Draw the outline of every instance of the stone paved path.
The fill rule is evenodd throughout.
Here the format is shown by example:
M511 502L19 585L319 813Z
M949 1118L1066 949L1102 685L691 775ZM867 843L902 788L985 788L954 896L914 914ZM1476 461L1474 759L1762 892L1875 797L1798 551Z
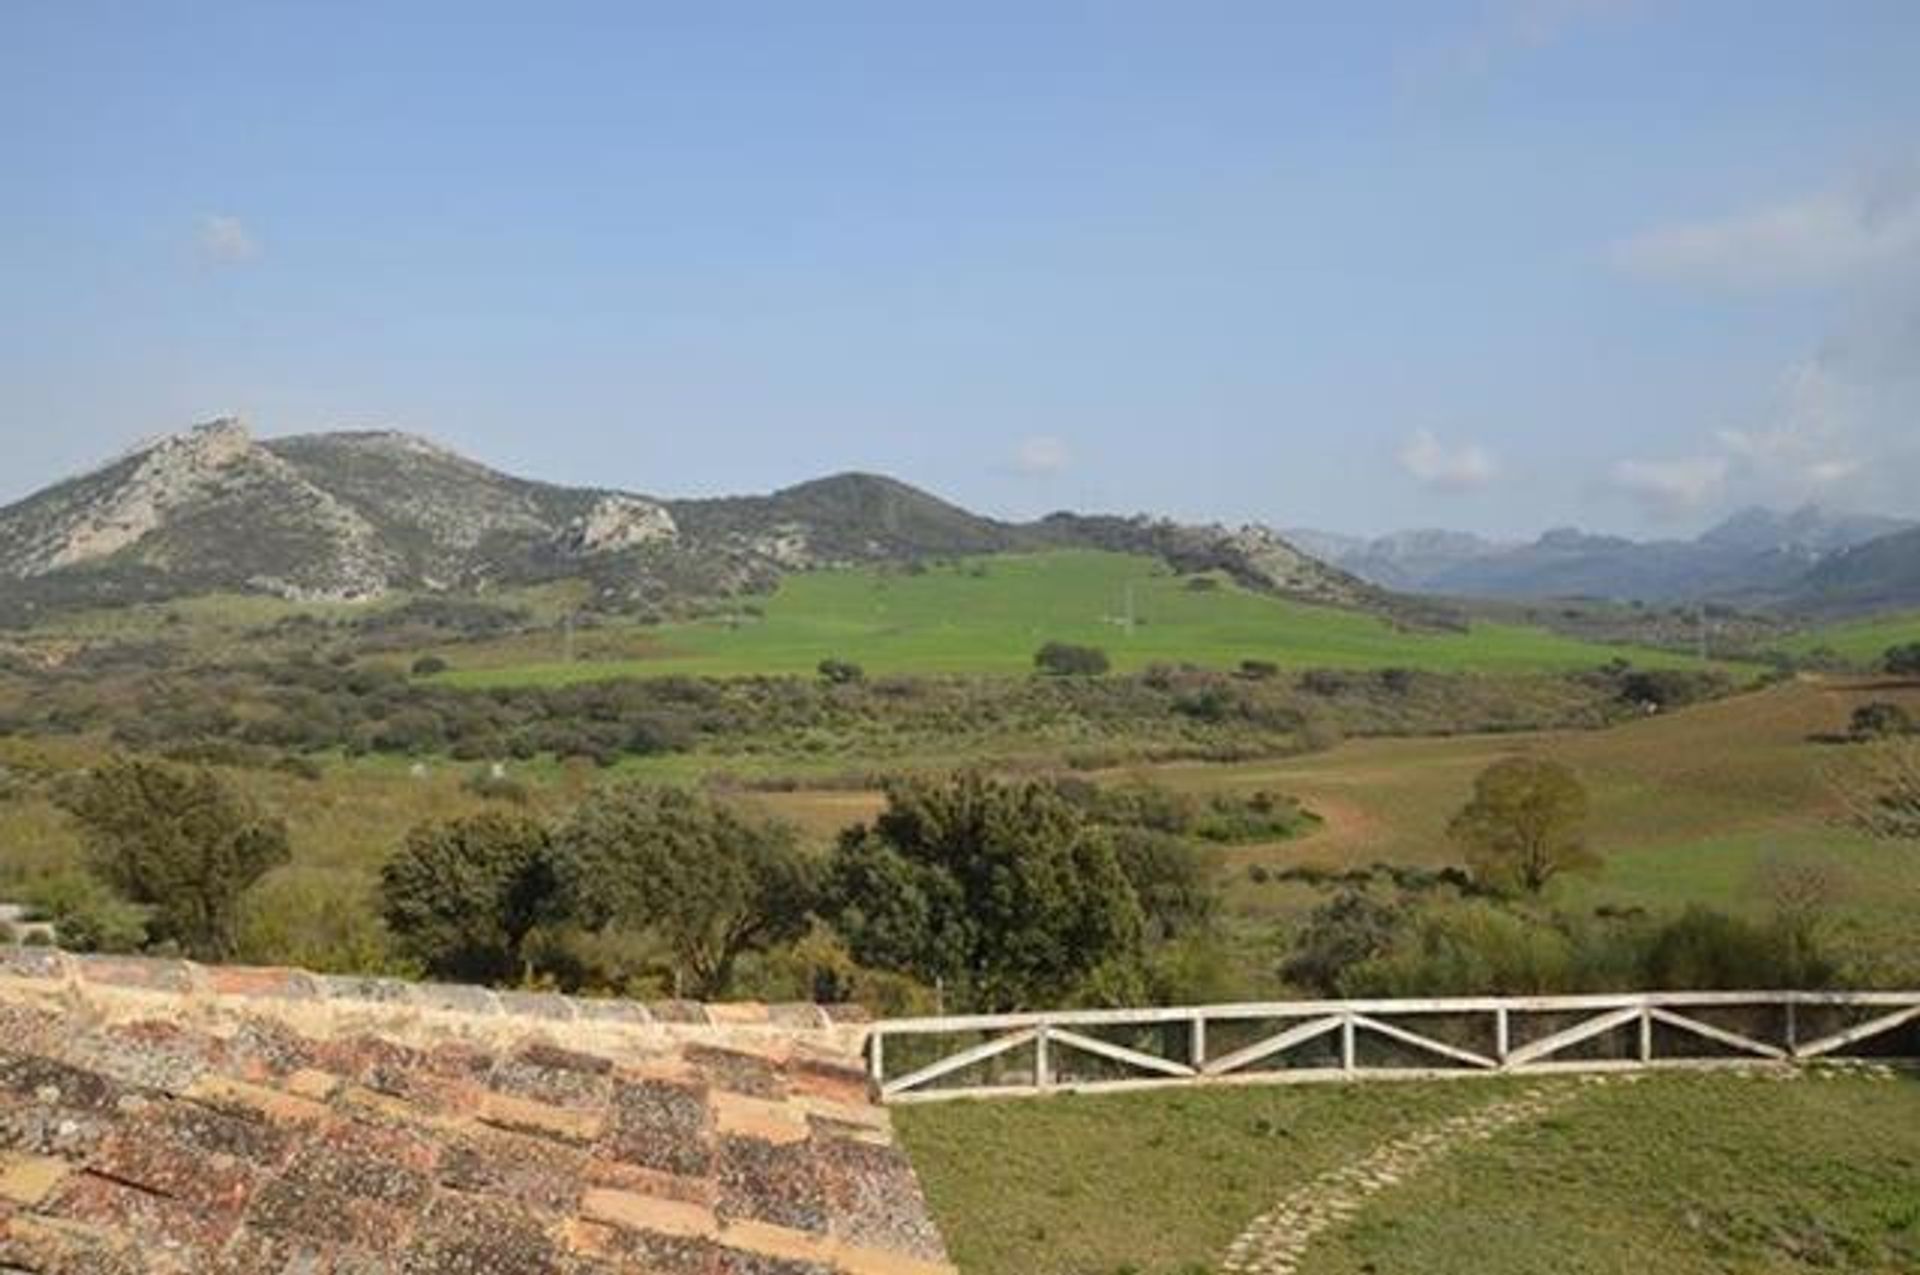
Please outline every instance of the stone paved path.
M1329 1171L1291 1193L1268 1212L1255 1219L1230 1246L1220 1268L1224 1275L1293 1275L1305 1251L1317 1236L1344 1223L1372 1197L1465 1145L1483 1141L1508 1128L1543 1117L1569 1103L1588 1086L1634 1080L1638 1075L1596 1075L1534 1086L1514 1096L1434 1124L1382 1145L1362 1159Z

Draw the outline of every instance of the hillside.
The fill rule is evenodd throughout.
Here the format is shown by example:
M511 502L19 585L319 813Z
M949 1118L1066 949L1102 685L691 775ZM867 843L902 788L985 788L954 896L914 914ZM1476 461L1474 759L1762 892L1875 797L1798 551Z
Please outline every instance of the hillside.
M0 621L18 623L58 608L174 599L217 592L254 593L307 601L363 601L399 591L474 592L562 580L584 580L594 610L671 614L698 600L769 591L785 575L824 567L892 563L1050 548L1097 548L1155 556L1184 571L1222 570L1245 587L1283 597L1388 615L1406 624L1451 624L1448 611L1391 594L1312 558L1264 527L1181 526L1164 520L1060 514L1025 526L982 517L894 479L857 472L822 478L766 495L676 501L610 489L565 487L508 476L419 438L392 432L336 433L258 440L238 421L222 420L144 446L109 464L0 509Z

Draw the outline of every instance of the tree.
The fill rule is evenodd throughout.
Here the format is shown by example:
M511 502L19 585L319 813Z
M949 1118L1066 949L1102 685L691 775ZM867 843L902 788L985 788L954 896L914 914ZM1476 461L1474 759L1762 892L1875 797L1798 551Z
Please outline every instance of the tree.
M1564 872L1592 870L1599 862L1585 844L1583 832L1589 805L1586 791L1572 771L1557 761L1515 756L1492 764L1477 777L1472 798L1454 817L1448 828L1450 838L1464 849L1469 866L1480 883L1498 889L1538 893L1556 876Z
M79 821L89 870L128 900L148 908L147 932L153 942L173 943L193 957L218 961L230 957L236 948L239 896L272 868L287 861L289 852L284 824L261 814L208 769L186 770L146 761L115 762L93 772L62 797L64 806Z
M1884 658L1884 667L1887 672L1896 676L1907 677L1920 676L1920 642L1911 642L1892 647L1886 651Z
M1042 673L1055 676L1096 676L1106 673L1110 667L1109 657L1100 648L1057 641L1049 641L1039 648L1034 657L1034 665Z
M476 816L418 826L409 833L401 850L381 868L380 889L383 914L399 949L438 977L484 982L524 979L530 972L528 939L543 922L556 919L557 889L550 835L541 824L523 816L486 812Z
M570 919L593 929L617 928L655 933L671 954L674 980L679 993L705 999L725 995L740 956L804 934L813 896L812 871L788 825L745 816L709 797L674 788L627 785L600 790L588 798L557 837L563 908Z
M861 965L907 972L925 982L945 982L955 1002L988 1011L1040 1006L1072 999L1122 997L1139 992L1144 922L1141 905L1106 832L1094 826L1050 784L1002 782L971 772L942 781L913 780L889 788L886 808L872 823L845 833L831 862L824 911Z

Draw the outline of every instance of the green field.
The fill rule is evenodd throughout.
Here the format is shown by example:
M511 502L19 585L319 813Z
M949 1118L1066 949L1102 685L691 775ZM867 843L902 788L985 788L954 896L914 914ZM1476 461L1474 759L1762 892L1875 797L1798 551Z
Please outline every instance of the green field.
M1785 1275L1813 1271L1910 1272L1920 1267L1920 1078L1813 1077L1797 1079L1666 1073L1636 1083L1580 1087L1548 1115L1454 1149L1376 1193L1306 1247L1300 1275L1424 1275L1430 1271L1479 1275ZM1517 1081L1471 1081L1174 1092L915 1107L898 1112L898 1124L963 1275L1194 1275L1217 1270L1225 1248L1254 1217L1323 1174L1361 1160L1380 1144L1513 1094Z
M1876 664L1890 647L1920 641L1920 612L1907 612L1893 615L1885 615L1818 628L1798 635L1783 645L1790 651L1801 656L1821 649L1830 650L1849 660L1864 664Z
M873 673L1025 673L1041 643L1058 640L1102 647L1120 670L1136 670L1158 662L1230 668L1249 658L1287 667L1401 667L1440 670L1553 670L1595 666L1624 654L1643 664L1686 664L1685 656L1578 641L1531 627L1484 622L1463 633L1410 633L1362 613L1280 600L1208 576L1201 588L1151 558L1089 551L1062 551L939 564L917 572L872 568L824 570L790 577L752 615L659 627L638 658L565 663L551 657L455 671L448 680L465 685L530 684L677 673L723 676L812 672L825 657L852 660ZM471 653L448 651L458 661Z

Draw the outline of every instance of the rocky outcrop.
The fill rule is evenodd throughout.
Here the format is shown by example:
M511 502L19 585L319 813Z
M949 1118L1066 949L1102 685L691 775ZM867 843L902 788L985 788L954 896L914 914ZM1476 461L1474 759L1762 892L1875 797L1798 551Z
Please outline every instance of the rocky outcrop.
M658 503L631 496L615 494L601 497L587 513L569 525L564 542L570 551L583 554L611 553L642 546L674 542L678 535L678 529L670 512Z

